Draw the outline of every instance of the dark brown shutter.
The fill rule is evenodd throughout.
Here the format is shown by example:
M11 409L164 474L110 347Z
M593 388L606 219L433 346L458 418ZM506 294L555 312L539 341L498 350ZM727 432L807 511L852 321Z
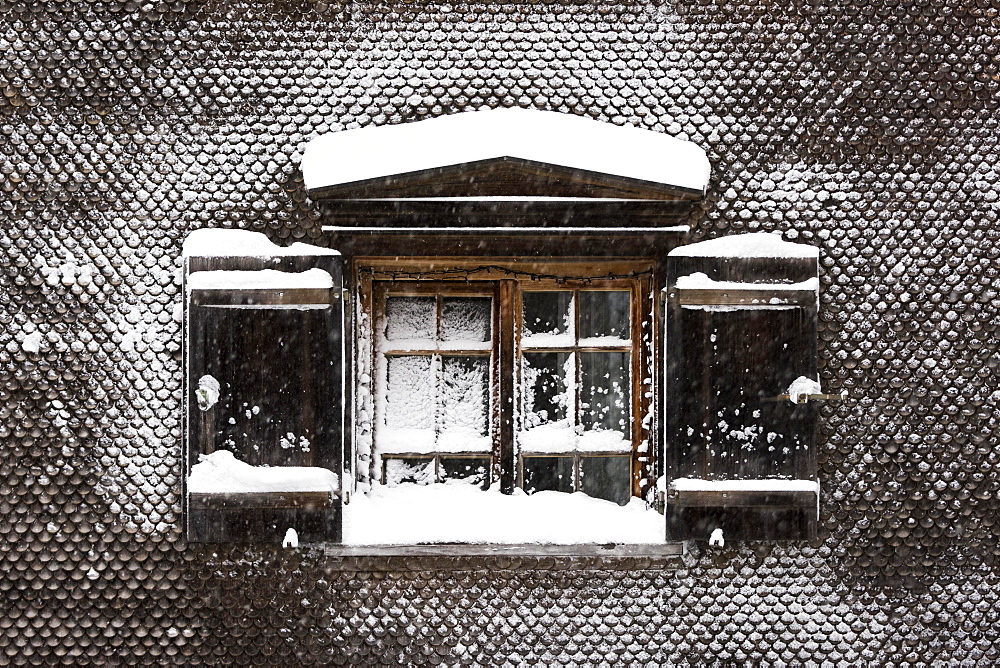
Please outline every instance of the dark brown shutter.
M185 257L186 331L186 471L188 476L201 457L222 449L230 451L240 461L256 467L322 467L335 473L341 481L331 492L275 489L254 493L186 489L186 534L189 541L280 543L290 527L302 541L341 540L341 491L343 467L343 347L342 258L335 254L320 253L315 255L294 255L219 257ZM278 289L265 282L246 281L234 287L199 288L203 271L217 273L277 271L291 276L318 268L331 276L333 288L309 286ZM218 401L209 407L198 404L198 379L211 375L220 385Z
M786 392L798 377L816 380L818 261L808 250L783 257L741 257L732 253L731 247L724 253L674 251L667 261L666 392L667 538L707 540L719 528L726 540L808 539L816 535L818 488L816 484L815 403L793 403Z

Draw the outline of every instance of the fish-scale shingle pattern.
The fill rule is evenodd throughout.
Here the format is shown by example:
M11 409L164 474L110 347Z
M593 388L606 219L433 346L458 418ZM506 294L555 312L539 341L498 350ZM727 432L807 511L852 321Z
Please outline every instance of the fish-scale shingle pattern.
M1000 662L998 604L1000 281L1000 10L989 0L825 4L821 2L543 3L40 2L0 0L0 325L0 662L18 665L145 663L272 665L307 664L696 664L710 659L738 663L929 665L935 661L990 665ZM185 233L203 226L233 226L265 231L276 240L320 237L321 213L302 188L297 162L304 142L322 131L398 122L482 107L530 106L632 124L694 141L707 149L714 167L711 191L691 220L694 239L768 229L821 248L820 350L823 385L852 399L823 409L821 425L822 537L813 545L752 545L706 552L696 545L679 569L643 562L480 559L350 564L313 550L187 549L180 540L180 344L178 254Z

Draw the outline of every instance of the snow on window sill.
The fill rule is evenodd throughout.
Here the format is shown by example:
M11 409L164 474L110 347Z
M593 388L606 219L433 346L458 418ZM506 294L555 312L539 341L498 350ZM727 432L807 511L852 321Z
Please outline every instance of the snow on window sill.
M399 565L393 562L399 558L405 559L405 567L412 569L445 569L466 570L472 568L598 568L602 570L619 568L631 570L638 568L680 568L686 545L680 541L656 545L604 544L542 545L536 544L482 544L380 545L360 546L324 544L321 549L326 556L345 559L339 566L348 569L352 567L362 570L378 570L380 564L388 570L399 570Z
M665 519L638 498L624 506L578 493L544 491L528 495L517 489L513 495L505 495L494 489L484 491L468 484L443 484L421 485L405 483L393 487L377 485L368 493L355 493L344 507L343 544L375 549L404 545L416 547L430 545L478 545L485 549L497 546L530 545L532 549L565 549L569 546L609 544L661 548L665 542Z

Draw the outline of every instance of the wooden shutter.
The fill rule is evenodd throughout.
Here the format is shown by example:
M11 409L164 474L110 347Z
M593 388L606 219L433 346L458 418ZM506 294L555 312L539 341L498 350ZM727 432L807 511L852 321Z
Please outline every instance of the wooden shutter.
M816 481L815 406L803 395L789 396L789 387L805 387L805 394L817 395L817 338L818 256L812 249L764 235L747 235L748 255L740 255L740 239L705 243L705 248L678 248L667 261L666 392L667 534L670 539L707 539L719 528L726 540L803 539L815 537L819 489ZM763 239L765 249L753 248Z
M223 256L200 255L185 257L186 331L186 528L188 540L281 543L290 527L302 541L341 540L341 484L343 469L343 347L342 258L322 248L310 255L304 245L302 254ZM256 481L258 474L267 476L263 484L205 484L203 477L192 477L193 468L221 449L232 453L238 467ZM217 383L217 398L213 396L212 382Z

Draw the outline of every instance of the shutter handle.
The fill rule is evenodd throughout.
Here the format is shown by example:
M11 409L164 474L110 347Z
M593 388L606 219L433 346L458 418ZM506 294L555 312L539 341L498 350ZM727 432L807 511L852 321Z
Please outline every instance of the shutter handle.
M850 397L845 389L840 394L826 394L824 393L810 394L805 393L796 395L798 399L793 401L791 395L786 393L771 397L760 397L761 401L779 402L784 401L790 401L795 404L805 404L811 402L827 402L836 403L847 400Z

